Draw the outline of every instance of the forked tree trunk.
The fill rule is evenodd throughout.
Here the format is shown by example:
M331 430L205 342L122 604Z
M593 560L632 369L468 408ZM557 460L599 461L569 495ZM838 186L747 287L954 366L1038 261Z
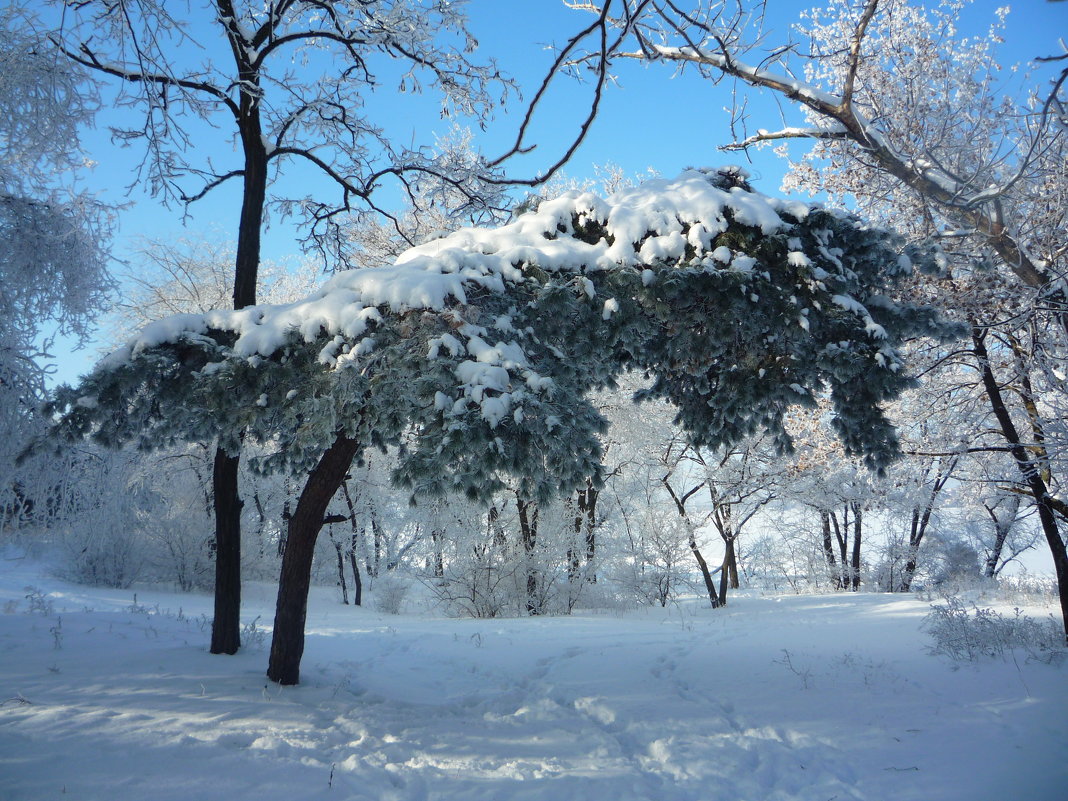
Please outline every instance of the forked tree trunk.
M213 486L216 536L215 541L215 576L214 609L210 652L214 654L236 654L240 647L241 563L241 539L240 520L242 503L237 492L239 459L228 455L219 448L215 456L213 471Z
M725 551L721 569L719 598L720 604L725 606L727 602L728 588L737 590L740 586L737 568L736 545L736 536L724 537Z
M718 608L724 604L717 590L711 573L696 540L695 529L688 515L685 505L686 501L704 485L699 484L692 488L681 497L675 492L669 481L669 476L663 476L661 482L676 505L677 511L686 526L688 534L688 545L699 566L712 608Z
M299 669L304 647L304 631L313 557L317 537L322 527L327 507L343 481L359 448L358 442L340 435L324 453L309 475L289 523L286 549L282 564L267 678L284 685L299 683Z
M1009 499L1009 513L1003 518L998 517L996 508L983 504L984 508L992 519L995 531L995 539L985 563L984 576L991 579L997 574L999 561L1009 534L1016 521L1020 503L1020 498L1019 494L1013 494Z

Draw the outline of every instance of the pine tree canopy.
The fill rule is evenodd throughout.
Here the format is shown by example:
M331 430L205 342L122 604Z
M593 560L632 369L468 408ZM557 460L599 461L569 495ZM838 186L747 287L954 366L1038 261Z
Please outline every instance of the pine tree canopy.
M339 273L313 295L298 303L166 318L143 329L128 345L103 360L79 387L58 391L56 435L153 448L179 441L218 441L234 452L244 443L259 445L254 461L261 470L307 470L340 433L371 447L397 446L401 453L396 479L417 493L456 491L482 498L511 477L526 497L543 498L598 476L604 420L587 398L592 389L611 385L622 370L642 370L652 382L638 397L668 399L695 445L720 446L766 428L784 451L791 446L782 422L787 408L829 393L837 431L848 452L863 455L871 468L882 469L897 453L896 433L879 407L911 384L900 351L907 337L956 337L961 331L931 308L891 299L895 287L919 270L935 269L936 254L906 247L900 236L842 213L762 195L749 188L742 170L689 170L673 180L655 179L607 198L573 191L494 229L470 228L409 250L394 265Z

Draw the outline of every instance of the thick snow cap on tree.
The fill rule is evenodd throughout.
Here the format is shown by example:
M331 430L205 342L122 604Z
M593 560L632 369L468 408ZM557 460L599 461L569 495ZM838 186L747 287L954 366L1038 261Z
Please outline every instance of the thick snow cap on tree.
M233 354L246 357L271 357L296 331L309 343L325 335L353 341L365 335L369 323L381 320L381 310L400 313L421 309L441 311L451 302L465 304L471 286L504 293L506 283L527 281L522 268L533 267L551 273L588 273L659 263L703 262L712 269L750 270L756 265L752 258L713 244L716 237L729 229L728 211L734 221L771 235L784 226L783 214L802 221L812 207L804 203L771 198L736 186L721 189L709 176L747 177L742 169L733 167L716 170L688 170L675 179L653 179L604 199L588 192L571 191L499 228L466 228L404 252L393 265L339 273L307 299L289 304L173 316L147 325L126 345L100 362L101 369L113 368L149 348L213 330L237 333ZM338 367L352 360L339 353L339 343L330 342L320 353L321 361ZM835 301L870 320L860 301L840 296ZM603 234L593 242L584 240L581 229L590 224ZM789 257L799 264L810 264L808 255L796 250ZM502 355L483 352L471 354L483 362ZM611 313L616 301L606 297L605 314Z
M669 399L696 444L719 446L765 428L789 449L782 416L792 404L814 405L815 395L829 388L845 447L883 466L896 452L896 438L878 405L909 385L898 350L904 336L948 333L935 311L891 300L883 291L912 270L916 249L907 252L899 237L844 214L752 192L741 169L690 170L673 179L654 180L605 198L571 191L497 229L467 228L404 252L393 265L340 273L309 297L296 303L171 317L148 326L59 402L68 432L117 442L135 439L148 448L167 439L218 438L236 448L245 436L266 443L290 469L306 465L340 432L377 442L406 442L411 475L433 476L465 460L463 490L492 484L497 475L556 476L560 487L596 472L603 421L585 395L626 368L644 370L655 380L644 395Z

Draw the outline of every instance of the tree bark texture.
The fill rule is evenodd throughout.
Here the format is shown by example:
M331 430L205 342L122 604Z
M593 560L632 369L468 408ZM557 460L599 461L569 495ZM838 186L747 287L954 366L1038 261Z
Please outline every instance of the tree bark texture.
M240 572L240 500L238 482L239 455L230 456L219 450L216 455L213 477L216 511L216 536L217 552L214 619L211 653L235 653L239 645L241 577ZM260 256L260 241L266 195L268 158L262 137L258 94L242 90L238 126L245 157L242 204L240 216L234 278L233 307L239 309L255 304ZM242 80L258 83L258 76L245 74L247 66L237 57ZM225 520L220 517L220 509L224 510Z
M242 504L237 492L239 459L228 455L220 448L216 453L213 468L213 484L216 534L214 612L210 650L214 654L236 654L240 647L241 563L241 539L240 520Z
M317 537L322 527L327 506L342 483L359 448L357 441L340 435L325 452L309 475L289 523L286 552L282 564L267 678L284 685L299 684L299 670L304 648L304 630L313 556Z

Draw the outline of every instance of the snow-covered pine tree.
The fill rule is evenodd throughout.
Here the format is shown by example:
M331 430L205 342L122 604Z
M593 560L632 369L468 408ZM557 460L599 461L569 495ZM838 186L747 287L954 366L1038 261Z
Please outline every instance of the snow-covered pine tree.
M654 180L604 199L573 191L497 229L465 229L408 251L391 266L340 273L304 302L172 317L148 326L125 347L104 360L79 388L59 391L57 434L152 447L180 440L211 440L236 451L242 434L266 446L259 468L309 473L288 533L268 676L284 684L298 681L312 549L327 505L354 458L368 447L400 446L395 480L420 495L456 491L478 498L499 490L510 476L522 497L536 500L601 479L599 433L606 423L586 396L628 368L648 371L656 380L643 396L662 397L677 405L679 421L697 444L718 447L765 428L783 450L791 445L781 421L787 409L829 391L844 446L878 470L893 458L897 440L879 405L911 384L898 351L904 337L959 335L934 309L890 301L887 286L934 261L921 251L906 251L897 235L836 212L752 192L739 169L686 171L674 180Z

